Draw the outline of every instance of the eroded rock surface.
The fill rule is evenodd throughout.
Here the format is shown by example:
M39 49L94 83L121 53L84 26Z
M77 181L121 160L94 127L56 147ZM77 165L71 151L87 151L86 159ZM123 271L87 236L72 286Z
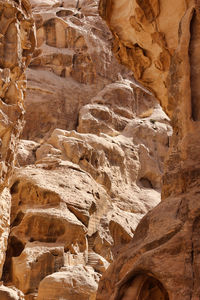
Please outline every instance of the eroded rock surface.
M26 139L33 139L40 142L45 136L49 136L55 128L70 130L76 129L79 110L84 105L90 103L91 99L108 84L118 79L119 72L121 75L129 73L125 69L118 64L111 50L111 43L112 35L98 14L98 1L31 1L33 8L33 12L36 24L37 38L37 47L35 51L35 57L31 62L30 66L27 72L28 82L26 101L26 124L23 136Z
M199 125L198 120L198 86L196 83L198 76L198 54L196 53L199 41L198 36L199 8L198 1L179 1L174 4L173 2L155 1L151 4L147 1L134 1L124 0L123 2L117 1L100 2L100 11L102 15L107 21L114 34L115 38L116 47L114 51L121 62L127 65L133 70L136 77L140 82L153 91L159 100L166 113L171 117L174 133L169 154L166 173L164 180L163 197L167 197L174 192L175 188L181 189L180 184L181 179L192 167L195 160L195 169L198 169L198 160L199 139L197 138ZM137 73L134 63L136 63L141 72ZM165 67L158 67L158 60L160 66L168 62ZM146 60L150 61L147 65L143 65ZM168 60L164 59L166 54ZM173 15L169 12L173 10ZM138 47L138 52L134 49ZM140 28L136 27L137 23Z
M39 289L38 300L49 299L59 299L68 300L66 299L76 300L80 299L87 300L96 300L96 292L98 284L99 278L97 274L95 273L93 268L89 267L85 267L78 265L80 266L71 266L63 268L61 271L48 276L42 281L41 281Z
M107 21L114 34L116 45L114 49L119 59L133 70L138 80L154 92L165 110L172 119L172 124L174 131L166 164L162 191L163 201L143 218L136 230L134 238L104 276L104 280L100 284L97 299L124 300L135 298L142 300L147 299L182 299L187 300L200 298L199 282L200 278L198 269L199 263L199 245L197 241L199 233L199 203L198 199L199 187L199 145L199 87L197 83L199 74L199 56L197 52L199 41L199 11L200 5L199 1L146 1L112 0L110 1L101 1L100 8L101 14Z
M70 131L55 129L47 141L41 145L27 141L21 142L19 150L21 167L16 170L11 189L12 198L11 227L6 263L4 269L5 281L14 283L16 287L23 291L26 296L39 292L38 297L49 297L48 285L55 279L55 289L59 289L60 284L56 279L58 275L62 277L65 273L55 273L63 267L78 266L83 270L83 266L90 266L95 274L97 281L119 251L122 246L131 241L138 223L143 216L160 201L160 184L163 167L163 152L167 152L170 132L167 116L163 113L159 105L154 102L153 98L129 81L121 81L110 85L93 99L90 104L82 107L79 114L79 125L76 130ZM128 94L132 113L129 109L125 115L126 102L123 107L123 96L119 107L116 96L119 91L127 97ZM145 102L137 107L142 117L136 116L134 92L136 89ZM95 292L87 292L84 299L93 299ZM81 295L80 288L79 293L74 291L70 296L75 299ZM69 295L67 291L60 290L61 294ZM90 290L90 286L85 286L85 291ZM21 150L26 146L26 151ZM55 295L51 299L57 299Z
M0 18L0 146L1 150L0 157L0 211L1 215L0 226L0 247L1 251L0 258L0 277L2 273L2 269L5 257L5 253L7 245L7 239L9 231L10 207L10 195L8 189L9 180L13 170L15 158L16 147L16 143L23 128L24 102L24 95L26 87L26 83L25 70L30 60L35 45L34 30L34 24L30 10L30 4L26 1L0 1L0 9L1 13Z
M13 286L12 287L8 287L1 285L0 286L0 296L2 300L25 300L24 295L24 294Z
M42 300L74 299L95 300L98 280L121 250L121 248L132 240L138 223L145 214L160 202L160 192L164 155L168 150L171 129L168 118L150 92L130 78L128 70L118 64L111 51L111 33L98 15L98 1L69 1L33 0L32 4L37 30L37 46L28 71L28 93L26 101L26 126L22 137L30 140L21 140L18 144L17 163L10 190L12 197L11 222L6 261L4 265L3 279L5 284L13 285L24 293L26 300L44 299Z

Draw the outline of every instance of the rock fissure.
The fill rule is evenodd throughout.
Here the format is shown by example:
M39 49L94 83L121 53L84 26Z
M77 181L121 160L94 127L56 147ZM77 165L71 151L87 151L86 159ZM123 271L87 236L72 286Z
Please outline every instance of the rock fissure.
M199 104L199 95L197 82L199 81L199 68L198 63L199 65L198 58L199 60L198 55L196 48L198 48L198 44L200 39L199 34L200 24L200 20L199 9L194 9L190 25L190 34L191 34L189 47L190 67L190 77L191 93L192 113L192 117L194 121L199 121L200 119L198 102Z

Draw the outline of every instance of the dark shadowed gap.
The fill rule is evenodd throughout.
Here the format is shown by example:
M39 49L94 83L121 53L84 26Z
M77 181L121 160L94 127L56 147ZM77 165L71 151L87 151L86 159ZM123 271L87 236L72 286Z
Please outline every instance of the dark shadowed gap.
M199 87L200 81L200 57L199 53L200 45L200 16L198 11L194 10L190 25L190 34L191 34L189 47L190 71L191 94L192 118L195 122L200 120L200 91Z

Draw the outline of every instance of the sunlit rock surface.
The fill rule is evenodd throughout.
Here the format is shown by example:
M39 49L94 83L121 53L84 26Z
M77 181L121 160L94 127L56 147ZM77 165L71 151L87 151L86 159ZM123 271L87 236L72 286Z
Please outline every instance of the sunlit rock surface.
M12 199L10 232L2 280L6 285L13 286L23 294L26 300L46 299L95 300L98 281L109 265L118 255L124 246L132 240L139 222L145 214L160 202L161 181L164 165L164 157L168 150L170 137L172 133L168 118L150 92L135 81L132 72L119 64L112 53L112 35L98 14L98 1L59 1L35 0L31 2L36 26L37 46L27 72L28 80L28 90L25 104L26 112L26 123L23 134L23 139L18 142L16 168L12 179L10 191Z
M0 210L1 217L0 222L0 277L2 274L2 269L4 261L10 222L10 210L11 200L8 188L9 182L14 166L16 148L16 144L23 127L24 103L24 95L26 87L26 83L25 70L30 60L35 45L34 28L34 24L30 10L30 4L26 1L0 1L0 80L0 146L1 150L0 155ZM2 293L2 299L5 299L3 295Z
M133 1L126 0L122 1L113 0L109 1L101 1L99 8L102 16L107 22L112 31L115 38L115 44L114 51L120 61L134 71L136 78L156 95L165 111L171 118L174 133L170 143L170 148L165 167L162 194L163 201L143 218L136 230L134 238L114 263L103 276L103 280L100 284L97 299L122 300L137 299L160 299L167 300L198 299L200 295L199 283L200 277L198 269L200 260L199 253L200 249L198 241L200 220L199 215L199 167L200 163L199 156L200 141L199 136L199 57L198 53L199 37L199 1L141 1L137 0Z
M112 46L111 41L112 37L111 33L98 14L98 1L72 1L32 1L34 18L35 18L37 35L37 47L34 53L35 57L32 61L27 72L28 80L28 86L26 100L26 124L23 135L24 139L33 139L40 142L45 136L49 136L55 128L70 130L76 129L78 120L78 115L79 111L82 106L91 102L91 99L107 85L118 79L118 75L129 74L127 70L118 64L111 50Z

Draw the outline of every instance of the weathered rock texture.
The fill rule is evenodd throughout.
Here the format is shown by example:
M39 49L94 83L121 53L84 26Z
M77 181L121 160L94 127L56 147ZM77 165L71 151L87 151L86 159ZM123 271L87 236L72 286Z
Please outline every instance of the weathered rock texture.
M109 269L100 285L97 299L124 299L155 299L173 299L195 300L200 298L200 290L199 286L200 278L199 268L200 258L199 254L200 248L198 241L200 220L199 214L200 210L199 199L199 151L200 147L199 130L199 57L198 53L200 18L199 12L200 6L200 1L146 1L112 0L110 1L101 1L100 8L101 14L107 21L115 37L115 45L114 50L120 61L130 67L138 80L155 93L165 110L171 118L174 131L163 179L162 202L142 219L130 244Z
M39 299L48 299L49 292L53 299L94 299L100 275L106 270L109 264L118 253L120 248L131 240L140 219L160 201L160 183L163 166L163 153L167 151L170 129L166 115L162 111L157 103L147 115L146 106L142 104L139 109L145 108L143 118L136 117L125 118L123 107L104 103L106 96L110 95L110 101L115 103L117 92L124 92L127 100L129 95L133 105L135 101L134 94L134 88L130 86L130 82L125 81L111 84L89 104L81 108L79 115L79 125L76 130L70 131L55 129L47 141L41 145L28 141L21 141L18 154L20 166L15 172L11 189L12 200L11 219L11 228L6 262L4 268L4 280L13 284L27 295L31 296L38 294ZM143 91L138 90L142 98L154 103L153 98ZM79 266L80 280L72 270L72 266ZM61 285L66 272L71 274L70 281L67 274L65 288ZM50 286L60 293L58 298L51 293ZM77 291L72 288L77 279ZM83 277L86 284L79 285ZM89 282L93 275L95 284ZM113 110L118 108L119 112L115 114ZM89 277L85 277L86 269ZM123 105L123 98L121 98L121 106Z
M111 35L98 14L97 1L52 1L31 1L36 22L38 46L28 72L28 93L26 101L27 121L23 137L29 140L20 141L17 154L18 166L13 177L11 188L12 201L11 216L11 226L3 278L6 283L13 285L25 294L26 300L39 299L94 300L96 294L97 286L100 276L117 255L121 247L131 241L138 223L145 214L160 202L160 188L164 156L168 149L171 130L168 117L164 114L152 95L133 80L128 78L130 71L119 65L111 52Z
M26 125L24 131L23 138L39 141L45 136L49 136L55 128L70 130L76 129L78 118L78 112L83 105L90 103L92 98L108 84L118 79L118 74L128 73L125 69L118 64L111 51L111 33L107 28L98 14L97 1L58 1L32 1L33 7L33 12L36 24L37 34L37 48L35 51L35 57L31 62L30 66L27 72L28 80L28 84L26 102Z
M73 266L63 268L62 272L58 272L46 277L41 283L39 291L38 300L49 299L67 299L75 300L79 299L88 300L96 300L96 292L99 280L98 276L91 267Z
M0 288L0 299L3 300L24 300L24 296L22 292L18 290L15 287L11 286L13 287L9 287L3 286L1 283Z
M0 223L0 278L2 274L2 269L5 257L5 253L7 245L7 240L9 232L10 206L10 196L8 188L9 180L14 166L16 147L16 143L23 128L24 102L24 95L26 86L25 69L30 61L31 55L34 49L35 40L34 35L34 23L30 11L30 5L27 1L24 0L20 1L0 1L0 87L0 146L1 150L0 157L0 212L1 216ZM1 299L5 299L2 294ZM1 289L0 295L3 293Z

